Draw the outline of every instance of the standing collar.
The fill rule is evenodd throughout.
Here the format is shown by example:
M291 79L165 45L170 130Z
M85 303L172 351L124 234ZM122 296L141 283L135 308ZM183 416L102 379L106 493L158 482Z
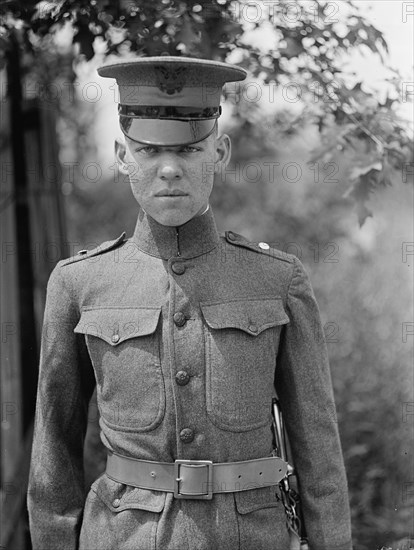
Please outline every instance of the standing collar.
M134 233L131 239L137 246L141 250L147 254L167 260L172 257L177 257L190 258L205 254L215 248L219 242L219 237L212 210L213 209L209 208L201 215L193 218L183 225L175 227L162 225L147 214L144 210L140 209Z

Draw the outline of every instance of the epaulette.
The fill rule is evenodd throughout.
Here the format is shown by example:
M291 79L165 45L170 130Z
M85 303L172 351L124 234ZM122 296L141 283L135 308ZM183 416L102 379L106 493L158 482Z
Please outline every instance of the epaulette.
M243 247L256 252L259 253L265 254L274 258L276 258L289 263L294 263L296 257L292 255L275 248L272 248L269 244L265 242L261 242L257 243L249 241L244 237L232 231L225 231L225 237L228 243L235 245Z
M124 231L117 239L105 242L93 249L89 250L81 250L75 255L63 261L60 265L61 267L83 260L109 251L115 248L124 242L126 234Z

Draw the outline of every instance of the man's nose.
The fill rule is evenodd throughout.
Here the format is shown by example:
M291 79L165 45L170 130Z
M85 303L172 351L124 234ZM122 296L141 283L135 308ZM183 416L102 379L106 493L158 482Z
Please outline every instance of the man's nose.
M179 162L177 158L173 155L165 153L162 158L158 170L158 175L160 179L170 181L174 180L181 179L183 173Z

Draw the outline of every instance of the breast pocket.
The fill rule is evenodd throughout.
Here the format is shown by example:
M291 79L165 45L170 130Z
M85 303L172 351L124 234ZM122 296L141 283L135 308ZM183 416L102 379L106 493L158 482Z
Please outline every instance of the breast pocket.
M160 308L116 308L83 308L79 324L74 328L75 332L84 334L96 377L98 406L103 420L111 427L118 427L135 431L151 431L162 421L165 410L165 392L160 361L160 338L157 330L160 314Z
M238 300L225 302L204 302L200 304L205 322L205 347L207 371L206 376L206 398L208 415L215 425L226 430L238 432L251 430L266 425L270 420L274 377L281 326L289 322L281 298L271 298Z

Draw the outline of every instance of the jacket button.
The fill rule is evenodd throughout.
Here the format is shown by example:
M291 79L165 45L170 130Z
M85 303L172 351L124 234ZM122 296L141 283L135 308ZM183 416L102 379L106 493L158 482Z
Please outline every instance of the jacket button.
M230 231L229 230L227 234L228 240L233 241L237 240L236 239L235 234Z
M115 343L119 342L120 338L118 334L114 334L111 339L113 343Z
M265 242L259 242L258 245L261 249L265 250L269 250L270 248L269 244Z
M181 312L176 312L173 317L174 321L175 324L180 327L184 326L186 322L186 318L184 314Z
M180 433L180 437L181 441L185 443L189 443L193 441L194 437L194 433L192 429L188 428L184 428Z
M190 375L185 371L178 371L175 376L176 381L178 385L182 386L187 385L190 379Z
M258 332L258 328L257 325L256 325L252 323L252 324L249 325L249 330L254 333Z
M172 264L171 268L174 273L178 275L181 275L185 273L186 269L185 265L181 262L177 262Z
M112 503L113 507L114 507L116 508L120 506L120 501L121 503L120 499L116 498Z

